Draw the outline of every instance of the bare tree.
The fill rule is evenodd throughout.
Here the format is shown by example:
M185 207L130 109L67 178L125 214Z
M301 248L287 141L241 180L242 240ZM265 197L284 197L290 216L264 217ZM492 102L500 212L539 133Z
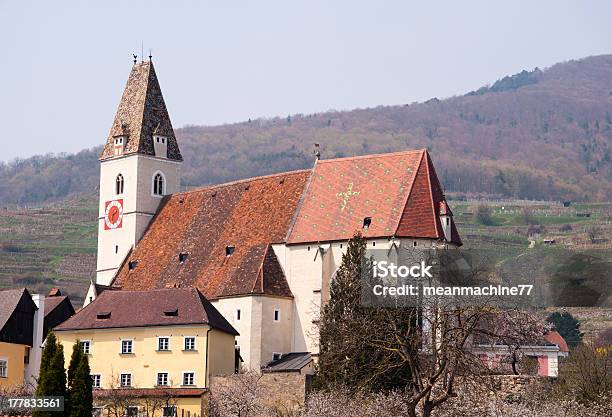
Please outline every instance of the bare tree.
M546 329L546 324L532 313L515 309L506 310L496 307L496 300L488 299L484 301L466 303L464 299L433 297L421 297L420 306L394 308L362 306L357 295L361 290L359 263L354 260L360 250L365 257L363 238L356 236L349 243L346 256L339 274L343 281L332 282L332 296L329 307L325 307L320 324L322 338L319 368L331 365L332 369L319 369L323 376L338 372L342 373L342 379L352 384L354 380L361 379L359 386L385 390L385 385L367 383L373 380L385 381L400 370L409 372L408 379L404 385L404 396L409 409L408 416L415 417L420 413L424 417L429 417L434 409L456 395L455 382L459 376L463 383L476 383L488 370L474 351L474 344L486 342L508 346L516 362L520 359L519 347L527 341L532 342L542 336ZM458 278L475 283L488 271L482 271L476 266ZM367 374L361 368L363 352L368 352ZM334 301L334 295L341 297L341 302ZM358 349L346 349L354 345ZM337 343L342 345L336 350Z
M173 389L169 387L158 387L144 395L140 399L139 404L142 408L140 410L143 416L150 417L155 417L163 414L164 409L171 408L175 410L177 409L178 399ZM173 386L172 382L170 382L170 386Z
M210 417L250 417L262 415L265 409L260 397L261 393L261 388L259 382L263 374L251 371L244 373L230 375L214 379L211 385L210 400Z
M601 235L601 230L599 227L595 226L591 226L586 229L586 231L587 235L591 244L593 244L597 243Z
M10 408L10 404L2 401L2 399L21 397L30 397L35 391L33 386L29 383L25 383L20 385L11 387L0 387L0 415L21 415L19 416L31 415L31 408L20 407Z

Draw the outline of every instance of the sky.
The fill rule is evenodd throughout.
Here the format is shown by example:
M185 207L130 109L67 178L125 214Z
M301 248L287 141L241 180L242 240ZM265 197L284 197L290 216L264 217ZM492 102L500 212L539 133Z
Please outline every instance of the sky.
M76 152L105 142L132 64L132 53L151 52L174 127L223 124L258 118L409 103L462 94L524 69L544 68L559 62L612 52L612 1L390 1L326 0L192 1L116 0L92 1L0 0L0 123L2 131L0 162L44 153Z

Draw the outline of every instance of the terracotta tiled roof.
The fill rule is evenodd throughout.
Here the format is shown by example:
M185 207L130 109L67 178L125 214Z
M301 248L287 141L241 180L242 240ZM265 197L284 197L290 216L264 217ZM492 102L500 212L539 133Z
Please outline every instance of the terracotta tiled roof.
M145 234L117 274L114 284L125 290L160 288L171 286L187 287L194 286L200 289L207 298L212 299L225 296L262 293L287 297L292 296L282 270L270 245L284 241L311 170L304 170L250 179L189 192L175 194L165 199ZM226 256L227 246L234 246L232 255ZM129 266L131 260L138 260L137 266L131 270ZM182 252L184 260L180 263L179 256Z
M556 331L551 331L544 336L545 340L559 347L561 352L569 352L569 348L564 338Z
M270 245L276 243L297 243L348 240L359 230L367 237L405 237L445 239L438 211L447 204L427 151L422 150L352 158L318 161L313 170L306 170L255 178L173 195L166 197L144 236L120 268L113 285L126 290L140 290L170 287L198 287L208 299L245 294L265 294L288 297L292 295L279 262ZM453 242L461 243L453 221L451 228ZM369 227L363 228L365 218L369 218ZM231 255L226 256L227 247L233 247Z
M289 234L288 244L350 239L358 230L366 237L409 237L443 239L444 235L439 216L439 208L444 196L427 151L421 150L348 158L318 161L298 212L295 223ZM458 234L454 233L452 241L460 243ZM369 226L364 228L365 219L369 219Z
M154 68L152 61L147 61L134 64L130 74L105 146L100 156L101 160L112 158L114 154L113 148L115 136L128 136L124 145L124 154L138 153L148 155L154 155L153 133L167 137L167 153L168 159L182 161L182 158Z
M209 301L195 288L173 288L145 291L105 291L92 302L73 316L55 328L55 331L113 328L199 324L208 324L213 327L231 334L238 334Z
M94 284L96 292L96 295L100 295L103 292L107 290L120 290L121 288L116 286L112 286L99 284Z

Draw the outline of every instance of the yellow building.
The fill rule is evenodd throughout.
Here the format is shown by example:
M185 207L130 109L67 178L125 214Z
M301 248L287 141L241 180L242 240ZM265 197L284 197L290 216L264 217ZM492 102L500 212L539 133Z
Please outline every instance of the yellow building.
M31 296L25 288L0 291L0 389L8 389L18 387L24 384L28 379L26 374L30 360L30 352L34 342L34 318L38 309Z
M68 364L74 343L79 339L83 344L84 351L88 356L95 390L94 395L96 407L109 409L113 414L120 409L127 415L157 407L156 415L171 415L195 417L203 415L202 400L212 376L231 374L235 368L235 341L236 331L196 288L170 288L147 291L105 291L74 316L55 329L57 337L64 348Z

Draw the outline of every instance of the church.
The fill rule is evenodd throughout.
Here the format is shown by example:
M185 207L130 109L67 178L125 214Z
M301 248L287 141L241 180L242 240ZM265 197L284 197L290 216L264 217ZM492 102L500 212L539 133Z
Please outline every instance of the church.
M329 297L329 284L340 264L349 239L358 231L366 238L368 247L387 250L394 246L447 248L461 246L461 240L429 154L425 149L336 159L314 159L312 168L258 177L186 191L180 190L180 172L183 159L162 94L153 64L150 60L134 63L106 143L101 153L97 270L95 282L89 288L85 303L92 302L102 291L141 290L196 287L238 332L235 347L247 368L258 369L290 353L309 353L316 358L318 350L317 322L322 307Z

